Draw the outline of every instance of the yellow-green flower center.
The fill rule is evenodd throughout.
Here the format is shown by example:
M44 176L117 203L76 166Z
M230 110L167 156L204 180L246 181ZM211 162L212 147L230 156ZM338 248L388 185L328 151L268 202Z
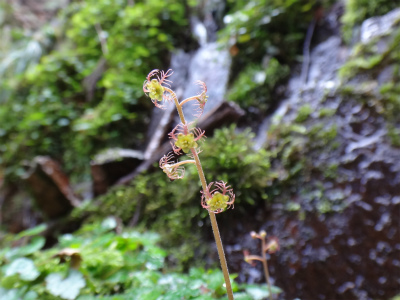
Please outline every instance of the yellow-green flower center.
M196 148L198 145L195 140L194 135L195 134L190 133L186 135L185 135L179 132L177 141L175 142L175 146L176 146L180 148L186 153L188 153L189 152L191 148Z
M149 97L158 101L162 101L163 99L164 88L156 79L152 79L151 81L147 83L147 89L149 92Z
M225 210L227 206L227 202L229 201L229 197L228 195L224 195L218 192L216 192L211 199L207 200L206 202L209 207L209 210L214 211L221 210Z

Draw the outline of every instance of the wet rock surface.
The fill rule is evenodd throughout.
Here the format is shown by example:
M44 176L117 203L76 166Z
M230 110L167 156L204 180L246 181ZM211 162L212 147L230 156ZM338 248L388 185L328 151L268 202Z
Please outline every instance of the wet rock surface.
M285 290L280 299L388 299L400 293L400 149L393 144L388 134L388 119L379 104L386 100L379 92L383 83L392 81L394 76L390 65L379 64L376 71L356 76L346 83L338 75L338 71L345 63L351 49L346 49L338 36L332 36L313 49L308 82L302 83L296 75L288 82L288 96L277 109L273 116L266 120L267 127L273 125L283 126L297 121L299 110L305 105L311 106L310 117L301 125L310 128L322 120L323 128L337 127L336 147L328 154L310 149L308 154L313 160L313 168L326 165L336 165L336 174L330 178L322 177L320 173L311 170L309 179L277 195L271 208L257 210L251 222L235 219L235 230L221 232L226 239L226 250L231 272L239 272L239 280L249 282L264 282L262 266L252 267L243 262L243 250L247 249L256 254L260 251L259 243L250 238L249 231L265 229L269 235L278 237L281 243L281 250L270 257L270 270L276 285ZM387 26L398 26L396 22L387 22L398 15L398 9L383 17L366 20L362 27L361 42L367 43L367 36L373 37L372 42L383 47L391 40ZM341 93L342 87L349 84L363 92ZM321 109L332 110L332 116L321 118ZM390 122L399 129L399 116ZM258 141L268 142L268 136L259 136ZM373 33L364 31L373 27ZM289 208L288 202L296 206ZM385 80L379 78L386 75Z

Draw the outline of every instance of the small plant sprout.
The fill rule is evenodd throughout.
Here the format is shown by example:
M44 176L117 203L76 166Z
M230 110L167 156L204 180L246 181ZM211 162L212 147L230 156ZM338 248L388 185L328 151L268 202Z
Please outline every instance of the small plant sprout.
M202 186L202 192L201 203L202 207L208 210L224 277L228 298L230 300L234 299L225 256L215 214L222 212L233 206L235 200L235 196L231 187L226 183L221 181L213 183L207 184L199 157L201 151L199 145L205 137L203 130L192 126L186 122L182 108L183 105L191 101L195 101L194 110L194 116L198 118L202 115L206 103L208 99L207 92L207 87L205 83L201 81L196 82L202 88L198 95L179 101L175 93L170 87L171 81L167 79L173 74L172 70L165 71L153 70L148 75L143 85L143 90L148 97L150 97L155 106L162 109L166 108L164 103L173 101L177 109L181 123L176 126L169 135L173 152L163 156L160 161L159 166L169 178L173 180L183 178L185 174L184 164L192 164L196 165ZM192 160L175 161L175 155L187 154Z
M279 250L279 240L275 237L271 237L267 243L266 239L267 233L263 230L258 233L252 231L250 234L253 239L261 239L261 248L262 256L252 255L246 250L244 252L244 260L248 263L254 266L256 261L262 262L269 293L270 300L273 300L269 273L266 254L267 252L271 254Z

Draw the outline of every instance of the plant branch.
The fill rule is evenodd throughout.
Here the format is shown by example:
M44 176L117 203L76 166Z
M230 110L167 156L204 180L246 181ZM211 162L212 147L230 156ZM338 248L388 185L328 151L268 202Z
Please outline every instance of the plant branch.
M180 105L182 108L183 104L184 104L192 100L195 100L199 97L197 96L192 96L194 97L190 97L180 102Z

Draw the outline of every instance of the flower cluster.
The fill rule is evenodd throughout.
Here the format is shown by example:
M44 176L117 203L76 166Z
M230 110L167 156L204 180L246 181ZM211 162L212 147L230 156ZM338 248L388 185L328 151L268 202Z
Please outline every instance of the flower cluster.
M266 231L263 230L258 233L254 232L255 231L250 232L250 234L253 239L260 239L262 243L262 256L250 255L250 254L247 250L243 251L244 253L244 260L248 263L254 265L255 260L256 261L262 261L266 260L265 253L269 253L271 254L277 252L280 248L279 242L278 238L274 237L270 237L267 242L266 238L267 234Z
M167 176L172 180L184 178L185 170L183 165L188 163L195 164L198 172L201 183L203 188L201 200L202 207L208 210L217 248L221 263L221 267L224 274L225 284L229 300L233 300L233 290L229 278L229 274L216 219L215 213L220 213L233 206L235 199L232 188L225 183L221 181L207 185L206 179L201 164L199 156L200 150L199 143L204 136L204 131L187 123L183 111L182 106L191 101L195 101L195 116L199 118L202 114L206 103L208 99L207 92L207 88L204 82L198 81L197 83L202 89L199 94L188 98L180 102L174 92L170 88L171 81L167 79L172 73L171 69L164 73L163 71L153 70L148 75L143 85L143 90L147 96L149 96L156 107L163 108L167 107L161 103L164 101L173 101L177 109L179 117L181 122L172 131L169 135L173 152L162 157L159 163L160 167ZM194 160L185 160L175 162L175 157L184 153L188 154Z
M278 238L274 237L270 237L268 240L268 243L265 244L265 248L264 251L272 254L273 253L277 252L280 249L279 242ZM261 230L258 234L254 231L250 232L250 234L253 239L257 239L264 240L264 243L267 235L267 234L265 230Z
M183 113L182 106L191 101L195 101L195 107L196 117L200 117L208 100L206 83L199 81L195 82L200 86L201 90L196 96L190 97L179 102L175 94L170 88L171 81L166 79L173 74L172 70L165 71L153 70L148 75L143 85L143 90L146 95L150 97L155 106L164 109L165 107L162 102L174 100L176 106L181 120L181 123L174 128L169 135L173 152L163 156L158 164L163 171L172 180L184 178L185 170L183 165L189 163L196 164L197 168L202 172L198 155L201 151L199 144L205 137L205 131L186 123ZM202 207L214 213L220 213L233 206L235 199L232 188L222 181L214 183L207 184L203 175L202 181L203 187L201 202ZM175 155L187 154L195 160L175 161Z

